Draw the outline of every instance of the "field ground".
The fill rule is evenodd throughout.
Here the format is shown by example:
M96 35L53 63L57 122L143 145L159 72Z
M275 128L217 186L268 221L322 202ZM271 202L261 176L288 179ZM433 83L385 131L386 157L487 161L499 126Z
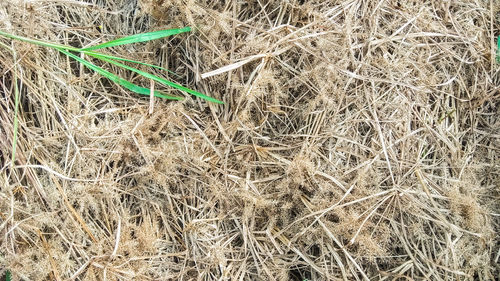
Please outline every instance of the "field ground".
M53 49L0 37L0 274L11 271L13 280L459 280L494 280L498 277L500 249L500 64L495 62L496 40L500 32L500 2L494 0L446 1L346 0L342 1L266 0L199 1L187 0L5 0L0 2L0 31L80 48L140 32L191 26L193 31L154 41L110 48L106 52L171 69L176 75L144 66L140 68L224 101L221 106L155 83L155 89L187 98L179 102L154 99L128 91ZM133 82L149 88L151 81L108 64L99 65Z

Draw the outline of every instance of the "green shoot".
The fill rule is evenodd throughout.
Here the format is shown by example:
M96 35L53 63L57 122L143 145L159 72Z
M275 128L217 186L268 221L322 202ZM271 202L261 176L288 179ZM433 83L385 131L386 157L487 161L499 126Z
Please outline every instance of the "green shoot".
M63 49L57 49L62 53L76 60L84 65L90 69L96 72L110 80L128 89L139 94L146 95L150 96L150 90L132 83L122 78L99 67L86 60L83 59ZM155 91L154 96L167 99L177 100L181 100L183 98L173 96L165 95Z
M81 49L69 46L47 42L42 41L28 38L11 34L1 31L0 32L0 36L3 36L8 38L17 40L37 45L56 49L60 48L72 51L79 52L80 50Z
M134 72L139 74L145 77L155 81L172 87L189 93L209 101L217 103L221 103L220 101L214 98L210 97L198 92L182 86L157 76L151 74L126 65L120 63L106 57L106 56L94 54L90 55L120 67Z
M497 55L496 59L499 64L500 62L500 36L498 37L497 38Z
M141 87L118 76L70 52L82 53L97 59L134 72L144 77L204 99L211 102L222 104L224 103L217 99L208 96L157 76L123 64L117 61L123 61L152 67L163 70L170 71L158 66L145 63L115 56L105 54L93 51L93 50L117 46L127 44L143 42L158 39L177 34L191 31L190 27L176 29L164 30L138 34L121 38L86 48L79 48L37 40L15 35L0 31L0 35L8 38L22 41L37 45L51 48L59 51L69 57L73 58L87 67L114 82L136 93L143 95L150 95L150 89ZM168 95L155 91L154 96L166 99L175 100L180 100L183 98Z
M17 72L15 68L13 72L14 78L13 78L15 97L15 103L14 108L15 106L14 112L13 137L12 150L12 154L11 165L14 166L15 160L17 143L18 133L18 121L19 101L20 97L17 78Z
M156 65L145 63L138 61L128 59L120 57L110 55L106 54L99 53L90 51L82 51L82 53L92 56L96 55L98 56L102 56L111 59L116 60L129 62L138 64L166 71L178 77L180 77L179 75L174 72L162 67Z
M185 27L185 28L165 30L156 31L152 32L138 34L121 38L107 42L97 45L80 49L88 51L116 46L134 43L144 42L153 40L177 34L191 31L191 27Z
M13 72L13 80L12 82L14 86L14 112L13 131L13 135L11 165L14 166L15 160L17 143L18 133L18 115L20 95L18 85L17 71L15 66L14 65ZM5 44L0 42L0 47L6 48L7 49L11 52L13 53L14 63L16 60L16 52L12 48ZM9 272L7 270L6 277Z

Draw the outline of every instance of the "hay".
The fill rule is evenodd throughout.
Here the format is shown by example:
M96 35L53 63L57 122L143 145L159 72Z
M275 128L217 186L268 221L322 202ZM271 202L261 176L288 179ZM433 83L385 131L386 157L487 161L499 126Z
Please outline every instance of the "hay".
M500 4L495 1L195 1L131 0L101 1L51 0L29 1L9 0L0 2L0 29L11 33L79 47L141 32L187 26L197 27L195 32L167 39L112 49L112 53L168 68L182 77L155 72L227 103L220 106L187 96L184 102L153 101L126 91L51 49L0 39L0 169L0 273L8 268L16 280L418 280L492 280L499 275L500 110L500 67L495 62L495 38L500 34ZM20 90L19 127L15 162L11 162L15 100L15 76ZM110 66L119 75L148 87L150 82ZM163 92L182 95L173 89L161 88Z

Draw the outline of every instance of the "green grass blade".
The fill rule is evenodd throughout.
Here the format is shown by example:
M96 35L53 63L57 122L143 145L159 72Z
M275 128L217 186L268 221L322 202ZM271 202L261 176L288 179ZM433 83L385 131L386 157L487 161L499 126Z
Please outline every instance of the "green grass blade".
M144 95L150 95L150 89L141 87L130 82L95 65L90 62L70 53L70 51L84 53L91 56L137 73L145 77L174 88L188 93L206 100L212 102L223 104L220 100L213 98L175 83L151 74L123 64L117 61L126 61L168 71L173 74L177 75L167 69L154 65L119 57L93 52L91 50L133 43L143 42L157 39L172 35L190 31L191 27L157 31L129 36L87 48L76 48L59 44L50 43L15 35L0 31L0 35L5 37L55 49L76 60L114 82L136 93ZM171 96L155 91L154 96L162 98L176 100L182 99L181 97ZM9 47L1 45L0 47ZM15 154L15 147L13 151Z
M7 45L1 42L0 43L0 47L8 49L9 51L13 52L13 49Z
M143 65L166 71L178 77L180 77L181 76L167 69L156 65L144 63L139 61L132 60L124 58L96 52L88 51L81 51L85 54L91 55L92 56L96 55L108 58L113 60L117 60L129 62Z
M211 102L222 104L224 103L219 100L214 98L198 92L182 86L173 82L167 80L154 75L120 63L101 55L101 54L94 53L89 55L94 57L113 64L120 67L137 73L145 77L153 80L163 84L183 91Z
M97 66L88 61L81 58L75 55L64 49L58 48L60 52L76 60L84 65L90 69L96 72L114 82L136 93L148 96L150 95L150 89L141 87L126 80ZM182 100L182 97L171 96L163 94L155 90L154 95L156 97L173 100Z
M0 32L0 36L3 36L8 38L26 42L41 46L53 48L58 49L64 49L72 51L80 51L80 49L69 46L67 46L59 44L46 42L38 40L36 40L24 37L11 34L1 31Z
M12 279L11 273L8 269L5 273L5 281L11 281Z
M500 36L498 36L497 39L497 55L496 59L499 64L500 62Z
M19 91L17 73L17 67L14 66L13 72L14 94L15 101L14 102L14 111L13 130L12 153L11 161L11 165L14 166L15 164L15 160L17 144L18 132L18 118L20 94ZM5 44L0 42L0 46L7 49L12 52L14 62L17 62L16 54L15 50ZM10 276L10 272L6 270L5 277Z
M164 30L157 31L144 33L128 36L107 42L97 45L81 49L82 51L86 51L99 49L122 45L127 44L143 42L149 41L181 33L191 31L191 27L184 27L184 28Z
M12 154L11 164L14 166L15 160L17 143L18 133L18 121L19 101L20 97L17 79L17 73L15 69L14 72L14 84L15 98L14 121L13 128L14 132L13 133Z
M68 50L72 51L81 52L89 54L94 52L88 51L81 51L81 49L69 46L51 43L46 42L27 38L7 33L0 31L0 35L12 39L14 39L34 44L47 47L54 48L59 48ZM141 62L128 59L104 54L100 54L115 60L127 61L128 62L140 64L158 69L166 71L170 73L179 77L179 75L165 68L158 66ZM0 43L0 47L6 48L11 51L13 49L1 42Z

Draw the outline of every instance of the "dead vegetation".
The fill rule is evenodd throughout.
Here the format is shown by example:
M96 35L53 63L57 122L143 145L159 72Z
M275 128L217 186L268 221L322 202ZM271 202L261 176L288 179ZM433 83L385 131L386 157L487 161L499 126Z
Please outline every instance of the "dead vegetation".
M79 47L139 32L187 26L196 27L196 31L169 39L109 50L113 53L169 68L181 76L170 79L225 101L223 106L188 97L182 102L151 101L122 89L52 50L4 39L0 48L0 270L11 269L16 280L494 280L499 275L499 232L500 67L495 62L495 38L499 35L500 5L495 1L298 1L193 1L189 0L33 1L8 0L0 2L0 29L20 35ZM16 76L20 91L19 127L15 162L11 162L12 152ZM134 75L121 71L120 76L149 87L149 81L139 81Z

